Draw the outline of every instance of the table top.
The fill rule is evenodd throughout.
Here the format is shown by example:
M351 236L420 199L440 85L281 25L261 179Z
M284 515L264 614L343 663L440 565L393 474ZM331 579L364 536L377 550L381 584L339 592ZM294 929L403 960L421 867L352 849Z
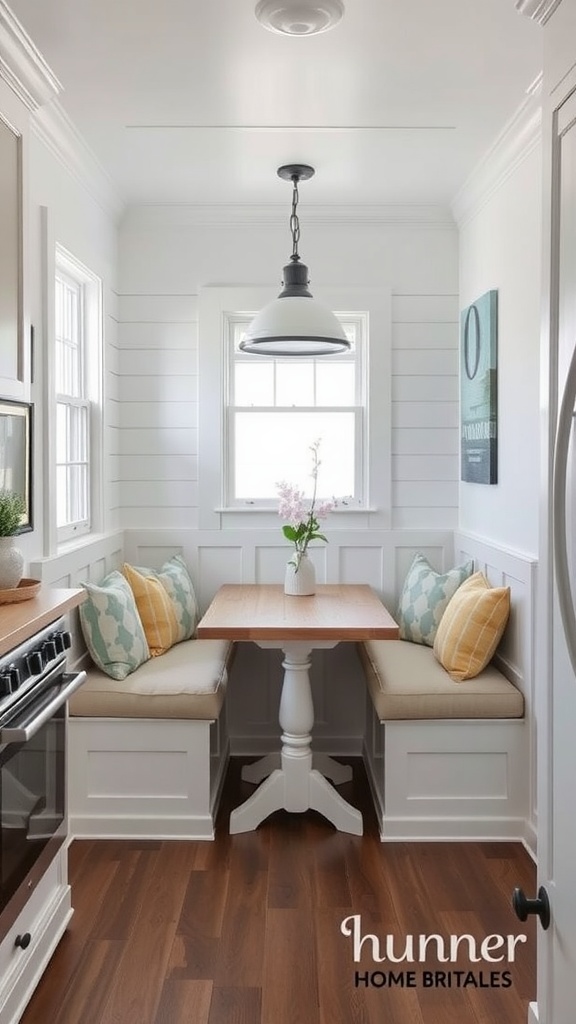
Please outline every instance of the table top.
M230 584L221 587L198 626L197 636L203 638L256 641L261 640L339 640L398 639L399 633L398 626L373 589L369 585L350 584L319 585L314 596L290 596L285 594L282 585L250 584Z

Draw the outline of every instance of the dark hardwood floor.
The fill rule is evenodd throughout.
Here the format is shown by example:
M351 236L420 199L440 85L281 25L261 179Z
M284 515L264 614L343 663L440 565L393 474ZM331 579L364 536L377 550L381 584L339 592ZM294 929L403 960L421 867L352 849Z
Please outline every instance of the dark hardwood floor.
M535 868L520 843L380 843L363 765L355 760L355 780L339 790L364 812L365 834L361 838L339 833L319 815L275 813L254 832L235 836L227 835L228 812L254 789L239 780L239 761L234 759L229 769L215 842L74 841L69 856L75 915L23 1017L22 1024L380 1024L526 1024L527 1003L535 997L535 927L533 919L522 925L511 912L511 892L519 884L531 895L536 889ZM515 962L471 962L461 946L456 962L418 961L418 935L472 935L479 943L489 935L527 933L528 943L517 945ZM378 936L383 956L387 934L396 937L392 955L401 956L408 935L415 935L415 962L374 962L370 939L363 944L361 963L355 963L352 938L342 935L341 921L360 915L362 933ZM356 971L376 984L355 984ZM502 955L493 944L491 956Z

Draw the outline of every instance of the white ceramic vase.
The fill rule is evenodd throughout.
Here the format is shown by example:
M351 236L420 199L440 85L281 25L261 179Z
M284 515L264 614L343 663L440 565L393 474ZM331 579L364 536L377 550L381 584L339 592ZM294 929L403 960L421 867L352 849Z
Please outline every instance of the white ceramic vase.
M21 551L16 547L14 535L9 537L0 537L0 590L16 588L22 579L24 564L24 558Z
M290 562L287 564L285 577L284 592L289 595L296 596L307 596L315 594L316 590L315 566L308 556L305 554L301 556L297 571L294 564Z

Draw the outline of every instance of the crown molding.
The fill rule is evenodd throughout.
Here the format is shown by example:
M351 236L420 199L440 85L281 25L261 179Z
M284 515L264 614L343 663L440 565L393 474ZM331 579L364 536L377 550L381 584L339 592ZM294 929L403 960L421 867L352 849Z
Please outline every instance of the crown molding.
M38 109L31 118L31 128L33 133L64 167L87 191L98 204L114 221L118 221L124 212L124 202L117 189L115 184L57 100L53 100L50 104Z
M31 39L4 0L0 0L0 75L7 83L30 111L35 111L42 105L57 96L63 87Z
M451 207L456 223L460 227L477 214L491 197L504 183L516 169L541 142L542 109L542 77L541 73L527 91L526 98L506 125L491 147L478 163L452 201Z
M208 227L287 226L286 206L277 204L146 204L126 206L123 222L133 227L142 226L204 226ZM362 226L381 225L455 230L454 220L449 207L437 205L405 205L382 204L378 205L306 205L305 224Z
M515 0L515 8L522 14L536 21L541 25L544 25L561 3L561 0Z

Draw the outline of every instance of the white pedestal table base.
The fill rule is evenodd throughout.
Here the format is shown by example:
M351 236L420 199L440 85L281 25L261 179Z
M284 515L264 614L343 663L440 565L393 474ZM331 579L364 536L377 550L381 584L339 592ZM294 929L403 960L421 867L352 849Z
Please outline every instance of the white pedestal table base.
M338 794L325 776L339 784L352 778L352 768L340 764L326 754L313 754L311 748L311 732L314 720L314 713L309 674L312 645L302 642L285 642L259 641L259 646L266 648L282 648L284 652L284 678L281 698L279 719L282 730L282 749L280 753L271 754L243 768L242 779L256 783L264 780L250 798L232 812L230 818L230 833L235 834L255 829L267 817L276 810L283 809L292 812L303 812L311 808L326 817L338 830L357 835L363 835L362 814ZM337 641L315 641L313 647L330 648L336 646Z

